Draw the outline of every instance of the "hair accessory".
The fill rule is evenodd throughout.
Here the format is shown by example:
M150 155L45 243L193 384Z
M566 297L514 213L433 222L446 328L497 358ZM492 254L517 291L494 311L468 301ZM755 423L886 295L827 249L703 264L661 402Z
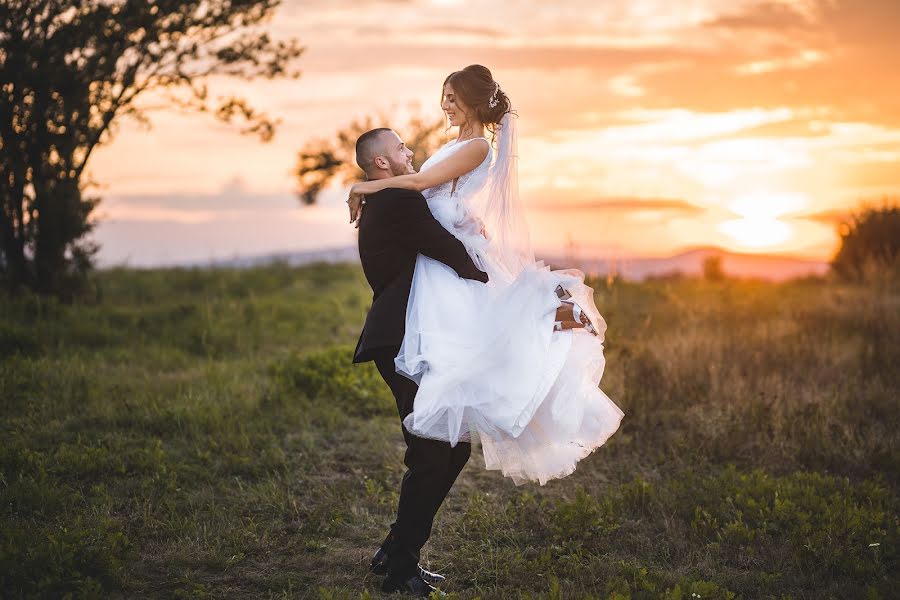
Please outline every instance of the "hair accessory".
M497 106L499 102L498 95L500 88L499 83L495 83L495 89L490 99L489 104L489 108L493 108Z

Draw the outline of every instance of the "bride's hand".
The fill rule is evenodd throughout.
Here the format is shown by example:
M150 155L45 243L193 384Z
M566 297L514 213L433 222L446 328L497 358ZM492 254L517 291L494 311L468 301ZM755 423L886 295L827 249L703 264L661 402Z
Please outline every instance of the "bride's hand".
M355 228L359 228L359 219L361 215L362 208L365 203L365 196L355 191L353 187L351 188L347 202L350 213L350 223L356 222Z

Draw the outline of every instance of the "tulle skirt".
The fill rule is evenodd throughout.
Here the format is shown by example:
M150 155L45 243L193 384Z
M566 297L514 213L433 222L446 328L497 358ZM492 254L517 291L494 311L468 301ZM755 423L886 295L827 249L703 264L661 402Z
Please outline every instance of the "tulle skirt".
M418 255L407 309L405 338L395 362L397 371L419 383L413 410L404 420L404 426L416 436L447 441L455 446L459 441L480 442L487 469L499 470L518 485L532 480L541 483L573 473L576 463L602 445L617 430L624 413L597 387L604 371L603 336L606 325L595 306L591 289L585 285L580 271L552 271L538 262L507 282L495 277L487 284L460 278L451 268L436 260ZM599 337L580 329L554 332L553 325L559 300L554 289L559 285L569 291L598 329Z

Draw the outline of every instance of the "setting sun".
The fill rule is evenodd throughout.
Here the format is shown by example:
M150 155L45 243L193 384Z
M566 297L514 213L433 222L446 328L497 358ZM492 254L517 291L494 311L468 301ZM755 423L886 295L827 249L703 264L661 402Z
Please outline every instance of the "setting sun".
M793 236L793 229L789 224L778 218L784 215L801 211L808 206L808 199L800 194L782 194L759 192L738 197L728 205L729 210L742 218L727 220L718 224L717 229L731 238L740 246L752 248L762 248L776 245L790 240Z
M720 223L718 229L730 237L740 246L755 247L769 247L787 241L792 235L791 227L785 222L770 218L745 218L730 220Z

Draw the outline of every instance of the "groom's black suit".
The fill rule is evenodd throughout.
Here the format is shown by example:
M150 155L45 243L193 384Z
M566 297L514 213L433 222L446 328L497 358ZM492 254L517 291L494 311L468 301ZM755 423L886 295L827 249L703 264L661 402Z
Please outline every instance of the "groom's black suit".
M401 421L411 412L418 385L396 372L394 362L404 335L406 311L417 255L422 254L448 265L461 277L486 282L488 276L475 266L462 243L441 225L432 215L423 196L417 192L395 188L389 188L368 196L360 220L358 244L362 267L374 294L372 304L354 354L353 362L373 361L395 397L407 448L404 460L407 470L402 480L397 516L383 547L389 554L390 577L401 582L416 573L421 549L430 535L435 514L470 456L471 443L459 442L454 448L447 442L422 438L410 434Z
M390 346L400 346L404 335L406 309L417 255L422 254L444 263L456 271L460 277L486 282L488 276L475 266L462 243L441 225L432 215L423 196L418 192L396 188L389 188L367 197L366 206L361 215L358 240L360 257L365 275L374 293L372 304L354 354L354 362L373 361L375 350Z

